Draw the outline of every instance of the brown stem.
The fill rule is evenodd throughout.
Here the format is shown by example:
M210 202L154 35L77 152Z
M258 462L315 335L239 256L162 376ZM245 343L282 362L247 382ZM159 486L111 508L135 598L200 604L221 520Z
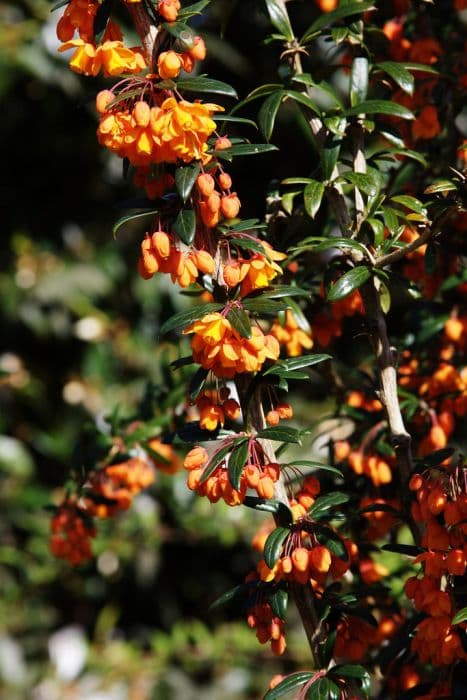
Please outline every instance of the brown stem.
M142 3L127 3L127 8L130 14L136 30L141 39L142 44L144 48L146 60L148 65L149 71L152 72L154 68L154 61L158 35L159 35L159 28L152 23Z

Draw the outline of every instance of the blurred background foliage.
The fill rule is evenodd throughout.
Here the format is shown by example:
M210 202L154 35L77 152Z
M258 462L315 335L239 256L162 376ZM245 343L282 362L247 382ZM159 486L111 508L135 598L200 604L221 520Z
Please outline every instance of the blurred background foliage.
M256 639L243 620L225 621L226 611L210 613L207 607L221 593L240 582L253 564L250 539L264 517L195 498L186 488L184 475L160 476L152 491L139 496L130 512L100 526L96 561L75 571L51 556L48 547L50 514L47 505L60 502L75 448L90 424L101 425L114 410L131 416L149 383L179 382L183 379L160 369L185 351L156 338L161 321L190 301L162 279L143 282L135 272L142 227L127 225L112 239L112 225L119 215L119 203L134 192L121 176L121 165L96 145L93 97L101 85L73 74L56 50L55 27L60 11L51 14L48 0L0 1L0 93L3 104L0 133L3 254L0 263L0 306L2 317L0 362L0 695L6 700L83 698L87 700L224 698L228 700L260 697L272 675L284 669ZM256 85L276 80L276 60L272 48L262 44L270 26L262 2L215 1L199 27L206 39L210 56L202 70L234 84L241 97ZM235 164L232 172L242 197L244 218L263 215L271 171L279 178L308 169L307 164L288 160L296 134L284 109L276 143L288 143L286 154L264 156L261 161ZM291 634L285 668L307 663L298 624ZM311 19L319 12L311 2L299 7Z

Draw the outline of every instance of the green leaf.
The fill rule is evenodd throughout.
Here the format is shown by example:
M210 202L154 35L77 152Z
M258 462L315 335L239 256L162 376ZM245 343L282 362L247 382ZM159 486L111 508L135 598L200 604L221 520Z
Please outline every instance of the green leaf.
M118 219L113 226L112 231L115 239L117 232L120 228L122 226L126 223L132 220L140 218L157 214L159 210L157 209L152 209L140 212L126 215Z
M309 511L309 515L316 519L318 519L327 514L334 506L343 504L349 501L350 497L349 495L341 492L332 492L324 496L318 497L315 502L311 507Z
M373 218L367 218L367 222L371 227L373 231L374 235L374 242L375 248L378 248L384 240L384 224L380 220Z
M457 612L452 619L452 623L451 624L455 625L464 622L467 618L467 607L464 607Z
M368 90L369 66L368 59L365 57L357 57L352 61L352 66L350 84L350 100L351 106L357 105L366 99Z
M299 43L302 45L310 40L324 28L333 24L342 19L355 14L361 14L367 11L375 8L374 2L349 2L328 13L324 13L314 22L310 25L301 38Z
M257 510L274 514L278 523L284 526L291 525L293 521L292 513L284 503L274 500L267 500L263 498L250 496L246 496L243 503L244 506Z
M439 71L433 66L412 62L402 62L402 66L408 70L416 72L423 72L438 75Z
M246 465L248 460L249 446L248 438L244 438L236 443L229 457L228 464L228 470L229 480L232 487L237 490L240 488L240 481L243 470Z
M281 184L286 185L299 185L303 184L305 185L315 181L310 178L291 177L281 181Z
M278 301L260 297L254 298L245 298L242 303L245 310L263 315L263 314L276 316L279 312L288 309L288 304L283 301Z
M322 91L331 99L334 108L343 109L345 108L339 95L333 87L324 80L317 84L309 73L303 73L292 77L292 81L307 85L313 87L315 91Z
M337 665L332 668L329 673L334 677L341 678L350 678L358 680L363 691L368 697L370 690L371 680L368 671L363 666L356 664L340 664L342 665Z
M371 272L369 268L364 266L358 266L346 272L342 277L340 277L337 281L329 290L327 296L327 300L331 302L337 301L344 298L364 284L371 276Z
M288 89L284 91L287 97L305 106L311 110L311 111L321 117L321 112L315 103L306 95L300 92L293 90Z
M218 94L222 94L237 98L237 93L233 87L221 81L199 76L195 77L181 78L176 81L176 86L178 90L193 92L204 92Z
M265 0L270 17L272 25L284 36L287 41L293 41L294 36L289 17L284 3L279 0Z
M272 426L262 430L257 433L257 437L279 442L292 443L301 444L300 433L297 429L285 426Z
M227 233L240 233L245 231L254 229L263 228L265 225L261 224L259 219L247 219L239 222L231 226L227 229ZM260 246L264 254L265 249L264 246ZM259 241L257 245L261 245Z
M414 79L410 72L400 63L391 61L386 61L375 65L374 68L381 70L389 75L399 86L402 90L410 95L413 95L414 85Z
M414 197L407 195L400 195L391 197L391 201L401 204L411 211L414 211L426 217L427 213L427 210L423 204L423 203Z
M267 95L278 90L283 89L283 85L280 83L272 83L270 84L266 84L258 87L253 90L241 101L231 110L231 114L238 111L242 107L248 103L254 100Z
M201 367L199 367L191 379L188 390L191 401L195 401L205 384L208 374L208 370Z
M250 119L235 116L231 115L222 115L216 114L211 117L214 121L222 123L231 122L245 124L252 126L256 129L258 128L256 122Z
M315 522L314 527L314 531L319 543L327 547L330 552L344 561L348 561L349 557L345 544L343 540L338 533L331 529L330 527L319 525Z
M204 483L220 465L224 461L226 457L232 449L233 443L231 440L227 445L225 445L216 451L207 465L204 471L200 480L200 484Z
M244 309L234 306L228 311L227 317L236 331L243 337L247 338L251 338L252 333L250 320Z
M302 686L312 678L314 674L312 672L304 671L299 671L288 676L272 689L267 692L264 697L264 700L275 700Z
M187 6L180 10L178 14L178 18L183 19L187 19L195 15L200 14L205 7L210 4L211 0L201 0L199 1Z
M262 105L258 114L258 122L261 130L266 140L269 141L272 134L276 117L282 101L286 93L282 89L281 91L275 92L268 96Z
M387 544L382 546L381 549L386 551L393 552L410 556L417 556L425 551L423 548L413 545L401 544L396 543L392 544Z
M321 152L321 162L323 177L326 180L330 180L333 176L336 165L338 160L341 147L341 139L332 135L327 139Z
M379 114L388 115L405 119L414 119L413 113L405 107L389 100L368 100L356 105L345 111L345 116L357 116L361 114Z
M447 447L435 451L417 460L417 464L425 468L432 468L440 466L442 462L451 457L455 453L455 449L451 447Z
M186 201L191 193L193 187L200 172L200 166L197 162L179 167L175 170L175 182L177 191L184 202Z
M278 361L275 365L267 369L263 374L263 376L276 373L279 371L284 372L294 371L306 367L312 366L327 360L332 359L332 356L327 354L314 354L291 358L284 360Z
M275 151L279 149L271 144L253 144L245 143L243 144L237 144L227 149L213 151L216 157L230 161L236 156L255 155L271 151Z
M359 173L351 171L346 171L340 174L340 178L344 179L351 183L360 190L369 196L373 196L377 194L379 190L379 183L375 182L375 178L371 174L363 173Z
M382 211L384 223L386 227L390 230L390 232L394 234L397 230L399 225L398 219L393 209L386 207L382 207Z
M310 297L310 291L301 288L289 285L278 285L270 290L266 288L261 295L261 298L266 299L275 299L283 297Z
M166 321L162 326L160 330L161 336L168 332L175 329L184 327L210 313L216 312L223 308L223 305L219 303L206 303L208 304L199 305L187 311L183 311L176 314Z
M436 179L433 183L424 190L424 193L429 194L435 194L441 192L449 191L453 191L457 190L457 186L453 181L445 179Z
M320 207L325 189L324 183L316 180L311 180L306 186L304 190L304 204L307 214L313 219L314 219Z
M70 0L58 0L58 2L55 2L52 6L50 10L50 12L52 12L68 4L69 4Z
M194 239L196 231L196 219L195 212L191 209L181 209L178 214L173 224L173 230L186 245L191 245Z
M189 25L181 21L178 20L173 22L166 22L162 24L164 30L168 32L172 36L184 43L186 42L187 46L184 50L189 50L187 49L193 46L194 32Z
M239 236L232 236L230 239L230 244L238 247L244 250L252 251L260 254L264 256L265 250L259 241L255 241L250 239Z
M338 686L328 678L320 678L312 684L307 692L306 697L307 700L338 700L341 694Z
M277 527L267 537L264 547L263 555L267 566L272 569L282 553L283 546L285 541L290 534L290 528Z
M288 594L286 590L282 589L278 589L271 594L268 598L268 601L273 611L274 615L278 616L280 619L284 620L286 616L288 603Z
M343 479L343 473L337 468L330 465L310 460L294 460L288 463L288 465L297 467L304 466L329 472L335 474Z
M241 594L246 592L247 588L246 584L240 584L227 591L213 602L209 607L210 611L214 610L224 605L232 600L236 598Z
M314 252L319 252L334 248L348 248L356 250L366 257L368 256L368 252L366 248L363 244L356 240L348 238L341 238L335 237L325 238L316 236L312 236L303 240L301 245L297 246L292 249L295 252L299 252L310 249Z

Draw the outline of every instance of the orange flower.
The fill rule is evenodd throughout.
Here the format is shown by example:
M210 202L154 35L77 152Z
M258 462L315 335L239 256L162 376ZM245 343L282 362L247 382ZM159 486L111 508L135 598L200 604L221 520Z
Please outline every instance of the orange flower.
M52 534L50 540L50 548L55 557L65 559L72 565L78 565L92 558L90 539L96 536L96 529L90 525L89 517L85 511L75 504L70 502L65 502L60 507L51 522L51 528Z
M273 335L264 335L259 327L252 327L250 339L243 337L233 328L229 320L218 313L211 313L187 327L182 333L187 334L194 333L191 343L194 360L206 369L210 369L217 377L232 377L239 373L259 371L266 359L277 359L279 355L279 346Z
M181 8L181 4L179 0L159 0L157 9L160 15L168 22L173 22L177 19L178 13Z
M411 126L412 135L414 140L423 139L429 139L433 138L439 134L441 130L441 126L438 119L437 109L432 105L424 105Z
M288 356L293 357L300 356L304 349L311 349L313 345L311 334L300 328L296 319L291 311L287 309L285 321L283 325L277 320L271 328L270 333L276 338L280 345L285 345Z
M174 51L166 51L159 54L157 61L158 72L161 79L169 79L177 77L179 74L183 64L181 56Z
M126 48L121 40L105 41L99 46L86 42L82 39L75 39L62 44L58 50L62 52L72 48L76 49L70 61L70 68L80 74L96 76L102 68L105 77L115 76L128 73L132 74L139 73L147 67L142 55L138 50Z
M70 1L57 25L57 35L61 42L66 42L71 40L74 34L75 30L78 30L80 38L86 41L92 41L94 33L94 20L99 7L99 2L96 0L70 0Z

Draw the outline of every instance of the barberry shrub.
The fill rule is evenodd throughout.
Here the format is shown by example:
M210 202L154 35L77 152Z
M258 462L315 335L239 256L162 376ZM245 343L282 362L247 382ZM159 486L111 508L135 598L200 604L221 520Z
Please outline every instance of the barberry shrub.
M64 51L71 49L70 68L77 73L111 79L95 96L98 142L122 161L125 176L141 191L128 213L115 223L115 232L132 219L146 224L135 246L134 263L144 281L164 275L195 299L188 309L168 318L160 334L172 334L186 350L170 367L186 381L185 394L129 422L115 421L95 460L86 464L52 519L51 551L74 566L91 558L97 522L129 508L135 495L152 484L159 472L187 471L187 488L210 501L264 512L265 521L252 543L258 555L256 568L213 604L233 607L275 655L286 655L288 604L297 608L310 650L309 667L272 678L266 700L293 694L298 698L467 697L467 626L465 579L467 560L467 468L462 456L462 422L467 412L467 374L463 363L467 341L465 253L465 94L467 87L465 2L323 2L306 9L300 1L264 0L263 13L270 25L264 37L275 50L278 80L256 87L238 102L232 86L198 73L207 48L189 22L207 10L209 0L188 5L175 0L69 0L56 29ZM275 135L285 148L297 148L297 171L275 176L264 208L257 206L256 218L242 220L242 167L230 163L247 156L261 172L262 154L276 150ZM315 423L303 409L293 426L294 402L326 399L333 415ZM141 41L137 47L125 46L118 3ZM244 134L255 116L264 142L254 144ZM310 449L310 431L321 447ZM319 395L311 398L309 386L319 387Z

